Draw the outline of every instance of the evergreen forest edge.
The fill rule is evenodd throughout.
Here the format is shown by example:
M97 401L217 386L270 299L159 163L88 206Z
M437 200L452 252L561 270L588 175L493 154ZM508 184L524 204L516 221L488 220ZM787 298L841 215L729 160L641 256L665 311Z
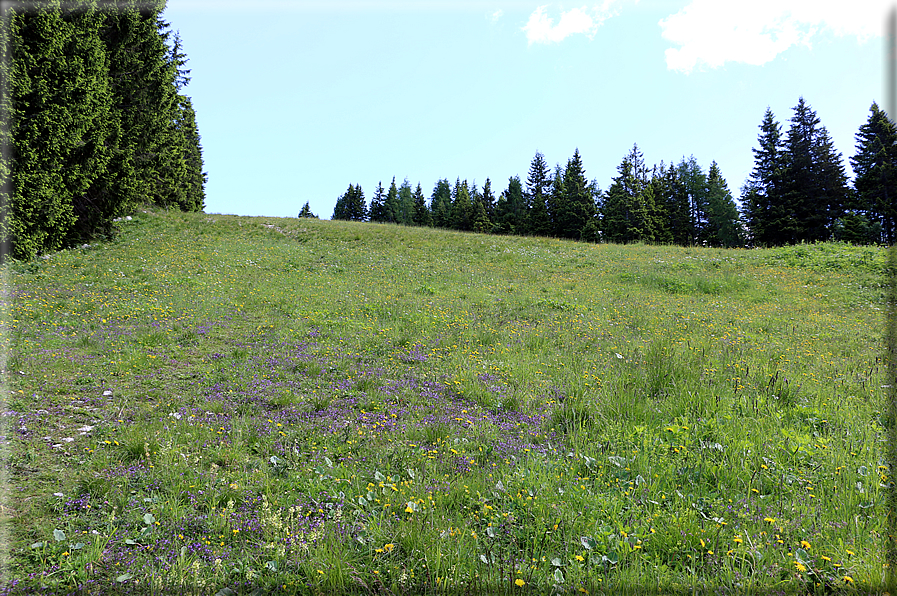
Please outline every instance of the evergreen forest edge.
M841 154L835 149L829 133L809 104L800 96L786 135L768 107L761 122L753 170L741 189L740 211L715 160L706 173L694 157L648 168L636 143L622 160L608 190L602 191L596 180L587 180L578 148L563 168L559 163L552 172L542 152L535 153L525 183L514 175L496 200L489 177L481 189L465 180L438 180L427 202L419 182L413 191L407 177L397 188L394 176L387 191L380 182L368 206L361 186L352 184L336 201L332 219L428 226L485 233L548 236L594 242L675 244L725 247L782 245L833 240L862 244L893 243L895 234L895 155L897 151L897 131L885 112L873 102L868 119L856 134L856 155L850 158L856 176L849 186ZM298 217L314 217L307 202Z
M203 171L202 148L191 99L182 92L190 79L180 36L161 17L167 1L138 2L130 0L106 7L94 0L62 3L58 0L31 2L28 9L8 8L0 26L3 42L0 48L0 83L5 90L0 105L3 157L0 167L0 235L12 258L28 260L40 254L113 235L113 221L134 213L141 204L196 212L204 210L206 175Z

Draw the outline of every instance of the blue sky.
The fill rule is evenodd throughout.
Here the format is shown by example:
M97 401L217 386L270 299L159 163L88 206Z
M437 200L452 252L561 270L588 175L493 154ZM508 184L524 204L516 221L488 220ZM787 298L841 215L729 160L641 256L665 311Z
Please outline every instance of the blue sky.
M866 121L873 100L884 106L884 18L890 3L880 0L829 1L783 0L607 0L583 3L510 0L256 0L169 0L163 16L181 36L192 79L185 91L194 101L208 175L206 212L294 217L307 200L317 215L329 219L337 197L351 184L360 184L369 202L378 182L420 182L428 198L438 178L474 180L481 189L488 176L497 196L514 174L524 180L536 150L551 164L565 164L578 147L588 176L606 190L621 160L636 142L649 166L694 155L705 170L716 159L736 199L751 169L761 120L768 105L785 130L800 95L809 103L831 135L849 173L858 127Z

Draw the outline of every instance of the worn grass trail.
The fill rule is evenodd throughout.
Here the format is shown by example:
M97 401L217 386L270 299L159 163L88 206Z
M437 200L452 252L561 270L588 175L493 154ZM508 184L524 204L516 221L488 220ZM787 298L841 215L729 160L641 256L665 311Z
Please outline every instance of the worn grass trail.
M599 593L875 591L883 582L884 485L892 480L883 458L882 250L830 244L755 251L583 244L547 239L499 237L373 224L152 212L123 223L118 240L9 266L10 298L5 311L9 533L11 537L6 594L42 586L53 590L281 593Z

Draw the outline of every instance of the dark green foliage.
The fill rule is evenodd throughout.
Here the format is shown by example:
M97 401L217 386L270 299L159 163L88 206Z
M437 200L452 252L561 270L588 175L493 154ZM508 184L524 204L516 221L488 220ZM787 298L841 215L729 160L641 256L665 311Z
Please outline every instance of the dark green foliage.
M701 240L711 246L733 247L742 244L740 220L736 205L725 180L716 161L712 161L707 179L706 212L706 222Z
M487 176L484 186L481 199L487 216L490 218L494 218L495 198L491 186L491 181Z
M9 11L9 29L12 61L9 84L12 107L10 115L11 165L11 185L3 219L14 258L30 259L40 252L56 250L91 235L91 231L108 232L112 217L119 214L116 204L109 204L106 196L98 196L97 180L109 181L106 173L119 142L120 123L113 109L105 49L98 33L102 23L102 15L94 11L64 14L54 2L24 14ZM79 211L92 219L79 221Z
M114 10L98 10L93 2L66 3L51 1L29 5L27 10L9 9L3 26L5 39L3 68L5 139L9 149L0 168L3 179L2 235L15 258L31 259L37 254L112 234L112 219L134 211L141 200L192 211L203 209L206 176L202 171L201 143L190 99L177 93L188 81L180 39L175 36L173 49L166 46L167 25L158 18L165 4L120 3Z
M835 151L831 138L815 113L801 96L795 107L787 137L782 141L778 124L768 108L761 126L760 149L755 149L755 169L742 191L746 221L754 243L762 245L776 245L827 240L832 236L835 222L841 218L848 206L849 195L841 155Z
M369 216L372 222L384 223L390 221L388 209L386 203L386 197L381 180L378 184L375 194L372 198L370 207Z
M548 197L551 189L552 181L547 163L541 153L537 152L532 160L527 181L526 204L527 208L526 213L525 230L521 230L528 234L543 236L550 234L552 230L547 204Z
M395 182L395 177L393 177L390 187L386 194L385 203L386 221L390 223L398 223L401 209L399 201L398 189Z
M436 184L432 193L430 203L434 226L442 228L447 228L451 226L451 215L452 191L450 182L446 179L440 179Z
M367 209L365 203L363 191L360 185L352 185L350 184L346 192L337 199L331 219L340 220L364 221L367 217Z
M432 215L426 203L426 200L423 194L421 186L419 182L412 197L413 207L413 212L412 221L413 225L432 227L433 223Z
M596 216L596 207L590 187L586 178L580 154L577 147L573 156L568 162L563 175L563 185L559 190L563 199L558 206L556 221L557 225L557 232L560 237L580 239L586 226Z
M311 212L310 206L309 202L306 202L298 215L298 218L312 218L317 219L318 217L317 215Z
M855 174L854 187L856 191L854 199L853 214L846 214L841 224L840 233L844 233L844 227L854 228L861 216L871 225L872 220L878 222L887 244L893 244L897 238L897 131L894 124L877 104L873 103L866 123L861 126L856 136L856 155L850 159ZM880 242L880 238L869 238L871 242Z
M461 182L459 177L456 182L453 192L451 211L451 228L464 231L468 231L472 229L474 213L474 207L471 200L470 191L467 180Z
M509 179L508 187L500 196L496 204L493 225L493 232L501 234L523 234L526 215L526 201L523 191L521 182L518 176L514 176Z
M780 124L776 121L771 109L767 108L760 128L761 132L758 138L759 147L752 150L755 157L755 164L750 177L742 189L742 200L744 207L744 217L754 244L764 246L777 245L781 236L783 209L782 201L783 149Z
M603 239L608 242L625 243L640 241L654 241L654 227L651 215L655 210L653 190L649 186L643 158L636 144L618 167L619 176L615 177L605 196L602 217L602 229Z

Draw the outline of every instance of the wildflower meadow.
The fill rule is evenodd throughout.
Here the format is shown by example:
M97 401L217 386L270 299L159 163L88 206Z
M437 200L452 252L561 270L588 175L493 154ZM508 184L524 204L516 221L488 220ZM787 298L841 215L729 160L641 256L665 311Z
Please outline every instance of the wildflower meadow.
M3 319L5 356L3 593L164 594L591 594L648 593L767 594L878 593L884 584L885 489L892 475L884 458L884 249L830 243L755 250L592 244L541 238L506 237L366 223L248 217L158 211L119 222L116 239L7 265Z

